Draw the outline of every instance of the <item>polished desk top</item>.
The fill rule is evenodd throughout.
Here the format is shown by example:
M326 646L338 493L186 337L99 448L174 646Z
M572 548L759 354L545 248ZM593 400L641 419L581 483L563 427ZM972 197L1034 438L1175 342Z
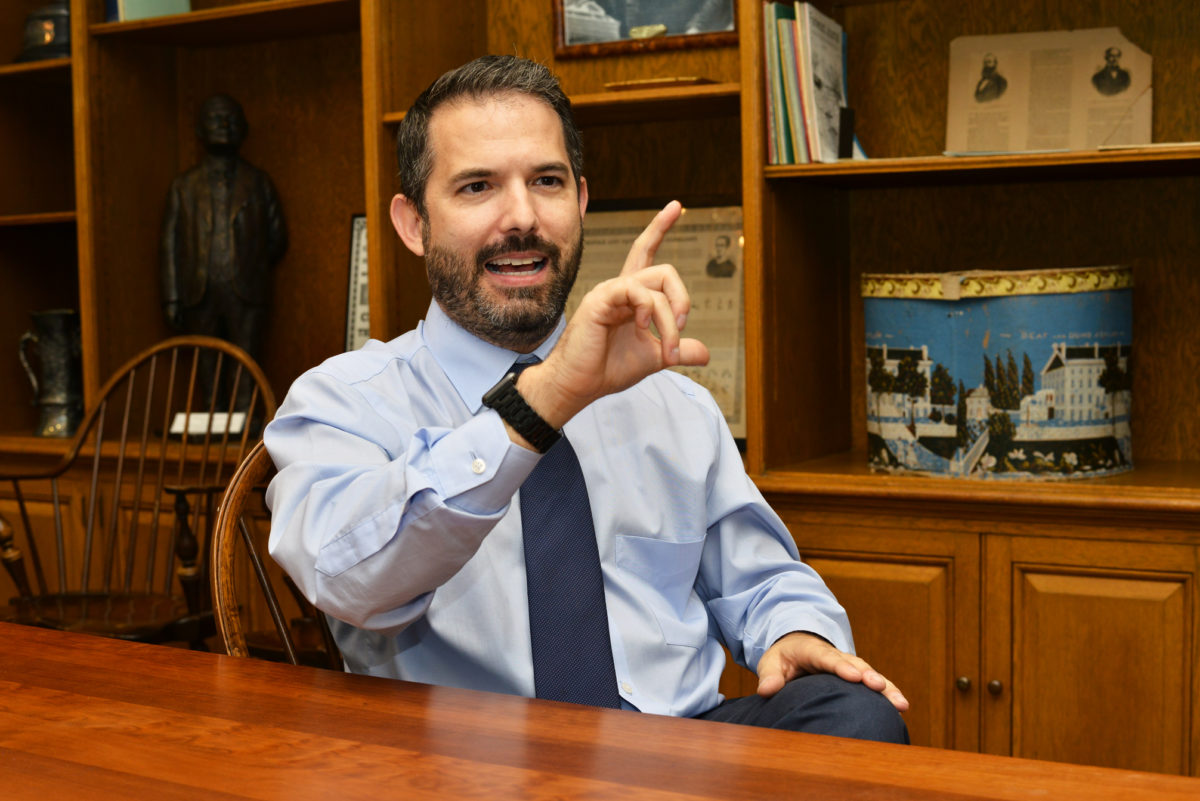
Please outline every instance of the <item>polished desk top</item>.
M655 716L429 686L0 624L0 796L9 799L404 799L747 799L751 798L892 799L1187 799L1200 799L1200 780L849 740Z

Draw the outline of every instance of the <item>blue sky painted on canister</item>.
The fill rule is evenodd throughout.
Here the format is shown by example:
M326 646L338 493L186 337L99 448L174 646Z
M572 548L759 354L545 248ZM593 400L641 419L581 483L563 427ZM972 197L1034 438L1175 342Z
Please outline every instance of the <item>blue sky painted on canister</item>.
M1070 346L1132 344L1132 289L1119 289L1068 294L1022 295L946 301L864 297L864 316L867 348L885 344L891 349L917 348L927 344L931 359L948 367L956 384L960 379L968 389L983 384L983 352L994 361L1011 350L1020 369L1023 353L1027 353L1038 375L1050 357L1052 343L1065 342Z

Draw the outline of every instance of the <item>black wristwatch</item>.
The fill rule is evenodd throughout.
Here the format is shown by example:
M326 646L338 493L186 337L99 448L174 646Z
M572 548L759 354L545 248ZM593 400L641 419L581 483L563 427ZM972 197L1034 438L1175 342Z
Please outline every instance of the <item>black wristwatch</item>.
M529 406L516 387L517 372L509 372L483 396L482 401L484 405L497 411L501 418L536 449L540 453L546 453L561 437L561 432L553 428L535 411Z

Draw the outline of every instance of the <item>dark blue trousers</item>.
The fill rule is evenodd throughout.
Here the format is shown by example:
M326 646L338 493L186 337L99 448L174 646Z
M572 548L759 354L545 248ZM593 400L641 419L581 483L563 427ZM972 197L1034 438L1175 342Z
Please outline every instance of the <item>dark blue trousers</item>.
M832 674L816 674L799 677L789 682L774 696L767 698L754 695L730 699L695 718L795 731L903 744L910 743L907 726L899 713L885 697L861 684L845 681Z

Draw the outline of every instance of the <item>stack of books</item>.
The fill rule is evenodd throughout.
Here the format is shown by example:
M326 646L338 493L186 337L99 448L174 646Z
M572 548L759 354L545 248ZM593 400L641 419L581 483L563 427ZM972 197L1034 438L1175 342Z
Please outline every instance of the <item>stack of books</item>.
M844 109L848 108L846 97L845 56L846 39L842 26L807 2L784 3L764 1L764 47L767 82L768 151L770 164L796 164L838 161ZM855 157L862 157L856 148Z

